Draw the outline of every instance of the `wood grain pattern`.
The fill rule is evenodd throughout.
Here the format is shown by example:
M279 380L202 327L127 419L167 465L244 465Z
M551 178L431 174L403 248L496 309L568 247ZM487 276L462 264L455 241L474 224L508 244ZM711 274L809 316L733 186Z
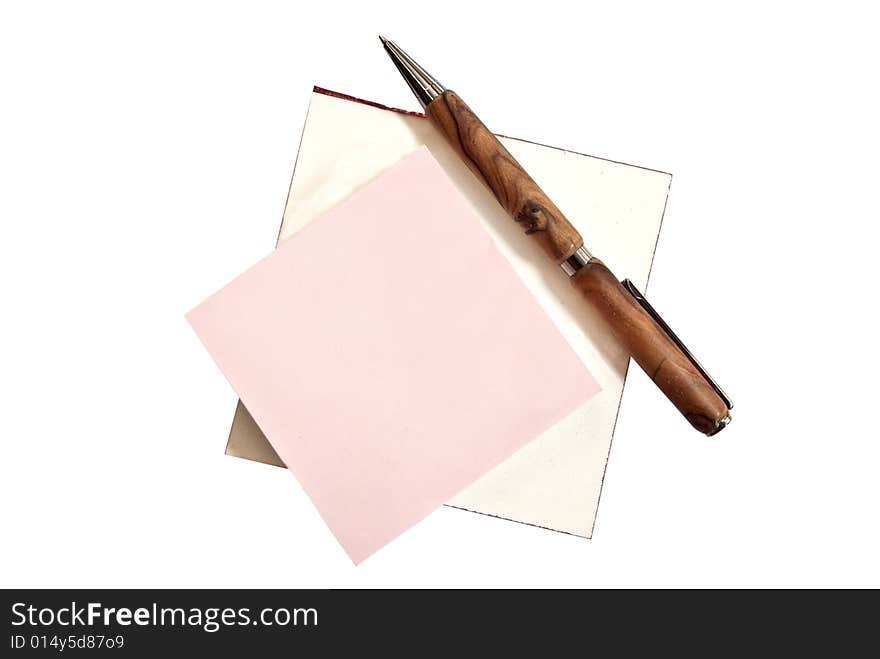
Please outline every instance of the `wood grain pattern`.
M571 276L572 284L605 320L617 340L696 429L710 435L722 429L729 410L720 396L680 349L601 261L594 258ZM425 114L443 134L475 174L486 183L500 203L557 264L562 263L583 245L581 236L560 211L499 141L455 93L447 90L428 105Z
M495 136L454 92L446 91L427 106L425 114L444 135L476 175L486 183L500 203L510 214L556 263L562 263L584 244L582 238L561 212Z
M572 284L606 321L612 333L633 358L696 429L710 435L723 428L722 420L730 413L727 406L712 387L654 320L624 288L611 271L600 261L595 258L571 276Z

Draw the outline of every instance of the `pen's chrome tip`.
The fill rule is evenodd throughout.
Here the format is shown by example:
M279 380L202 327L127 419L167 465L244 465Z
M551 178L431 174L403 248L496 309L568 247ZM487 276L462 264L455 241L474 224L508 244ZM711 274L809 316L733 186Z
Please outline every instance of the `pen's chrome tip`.
M380 41L383 45L384 49L419 101L423 108L427 107L434 99L446 90L443 86L417 63L394 42L379 34Z

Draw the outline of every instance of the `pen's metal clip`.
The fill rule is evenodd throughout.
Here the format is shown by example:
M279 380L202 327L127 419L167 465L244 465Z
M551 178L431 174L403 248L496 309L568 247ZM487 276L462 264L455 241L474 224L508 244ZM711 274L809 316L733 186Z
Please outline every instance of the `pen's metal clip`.
M660 316L636 287L629 279L625 279L621 282L624 287L633 297L657 323L691 362L697 370L706 380L715 391L729 409L733 409L733 404L731 400L697 360L690 351Z

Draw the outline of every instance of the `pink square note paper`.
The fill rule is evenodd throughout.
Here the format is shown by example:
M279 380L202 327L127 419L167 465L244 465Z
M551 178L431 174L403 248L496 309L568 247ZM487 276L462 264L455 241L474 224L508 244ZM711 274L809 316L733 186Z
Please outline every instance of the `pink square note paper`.
M304 487L333 533L354 561L360 562L596 394L599 386L512 269L466 201L424 147L403 160L285 242L279 248L190 312L188 320L285 464Z

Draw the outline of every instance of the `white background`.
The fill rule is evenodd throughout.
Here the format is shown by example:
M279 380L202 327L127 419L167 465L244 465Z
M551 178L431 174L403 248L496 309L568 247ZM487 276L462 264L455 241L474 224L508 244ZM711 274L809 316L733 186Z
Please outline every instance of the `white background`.
M259 587L430 586L880 586L877 388L878 100L876 16L855 4L738 3L722 10L705 3L477 2L434 3L4 2L0 11L0 334L0 508L0 586L250 586ZM674 173L674 178L648 295L736 400L734 422L714 440L695 433L637 368L626 386L593 541L450 509L440 510L357 568L352 565L288 472L222 455L236 397L185 321L183 314L273 248L312 84L411 109L418 106L376 39L381 30L462 95L495 131Z

